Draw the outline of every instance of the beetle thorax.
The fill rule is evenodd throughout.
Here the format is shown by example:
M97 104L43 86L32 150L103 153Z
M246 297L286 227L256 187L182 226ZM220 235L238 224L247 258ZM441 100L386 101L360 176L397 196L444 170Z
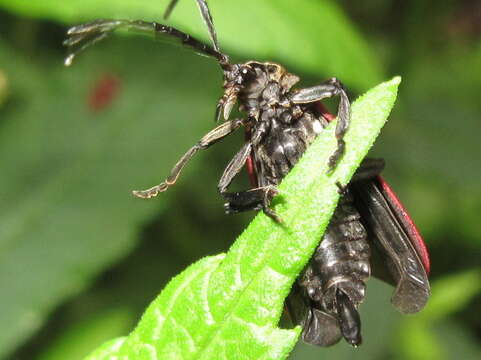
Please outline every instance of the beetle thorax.
M286 95L295 83L299 81L298 77L286 71L284 67L275 63L264 63L251 61L246 63L233 65L230 70L225 72L225 80L224 87L225 89L224 98L228 99L226 103L235 96L239 102L239 110L247 112L250 117L257 118L262 110L273 108L285 101Z

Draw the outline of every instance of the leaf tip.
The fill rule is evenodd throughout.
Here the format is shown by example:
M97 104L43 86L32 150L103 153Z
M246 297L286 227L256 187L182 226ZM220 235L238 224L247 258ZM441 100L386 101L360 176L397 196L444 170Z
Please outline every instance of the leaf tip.
M395 76L391 81L388 81L393 85L398 85L400 84L402 80L401 76L397 75L399 76Z

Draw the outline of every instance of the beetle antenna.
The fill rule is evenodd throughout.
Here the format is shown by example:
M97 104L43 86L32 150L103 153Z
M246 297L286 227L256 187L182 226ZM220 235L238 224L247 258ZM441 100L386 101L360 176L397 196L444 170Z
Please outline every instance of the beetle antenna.
M95 21L70 28L67 33L67 39L62 43L69 48L69 53L65 61L65 65L69 66L77 55L88 47L104 39L117 29L123 28L129 30L134 30L143 33L154 35L154 37L175 39L184 46L191 47L193 50L202 55L215 58L223 69L230 67L229 61L226 55L216 50L211 46L206 44L183 32L169 26L153 22L147 22L139 20L95 20Z
M216 51L221 52L218 44L217 36L210 11L207 4L206 0L196 0L198 6L203 20L207 27L213 46ZM167 19L171 14L178 1L179 0L171 0L166 9L164 13L164 19Z
M167 20L170 16L172 12L172 11L176 5L178 1L179 0L171 0L166 9L163 16L164 20Z
M203 19L208 29L213 45L214 49L220 53L220 49L218 44L217 35L214 26L212 17L206 1L204 0L197 0L197 3Z

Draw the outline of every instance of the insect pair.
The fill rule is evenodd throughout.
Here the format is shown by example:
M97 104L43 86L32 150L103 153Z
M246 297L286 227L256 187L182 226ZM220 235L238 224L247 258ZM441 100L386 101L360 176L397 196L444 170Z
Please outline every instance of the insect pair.
M224 92L217 104L216 119L224 121L203 137L180 158L165 181L148 189L132 192L140 198L151 198L173 186L187 162L199 151L207 148L243 127L247 135L245 143L226 167L218 183L219 193L226 199L225 210L228 214L251 210L261 210L275 221L281 221L270 205L277 192L276 187L297 162L306 149L333 118L321 104L321 100L333 97L339 98L336 130L337 148L329 160L329 169L333 170L345 151L344 135L349 127L350 105L346 90L339 80L333 78L312 87L298 89L293 86L301 79L276 63L251 61L232 65L228 56L220 50L212 18L206 0L196 0L208 29L212 45L208 45L181 31L166 25L138 20L99 20L70 28L65 44L71 50L64 63L68 66L79 52L105 38L118 28L125 28L177 40L201 54L213 58L219 64L224 76ZM390 274L389 279L396 287L392 300L393 305L403 313L412 313L420 310L428 300L430 293L428 278L429 260L425 246L416 228L390 187L379 175L384 165L383 160L366 159L349 185L342 189L343 195L325 234L310 263L295 285L286 305L295 322L303 325L303 340L309 343L324 346L332 345L343 337L355 347L361 343L361 321L357 310L365 295L365 282L371 274L371 243L380 250L382 261ZM227 188L245 165L252 183L252 188L238 192L229 192ZM236 104L245 117L231 119L230 114ZM166 14L173 10L177 0L172 0Z

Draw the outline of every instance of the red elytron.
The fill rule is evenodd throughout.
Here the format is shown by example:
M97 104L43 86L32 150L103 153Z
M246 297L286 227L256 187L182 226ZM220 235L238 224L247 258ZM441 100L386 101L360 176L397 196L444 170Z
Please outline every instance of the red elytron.
M380 188L391 208L396 215L398 220L402 225L421 260L427 274L430 274L430 260L428 250L426 245L417 227L396 194L382 176L377 176L377 180L380 186Z

